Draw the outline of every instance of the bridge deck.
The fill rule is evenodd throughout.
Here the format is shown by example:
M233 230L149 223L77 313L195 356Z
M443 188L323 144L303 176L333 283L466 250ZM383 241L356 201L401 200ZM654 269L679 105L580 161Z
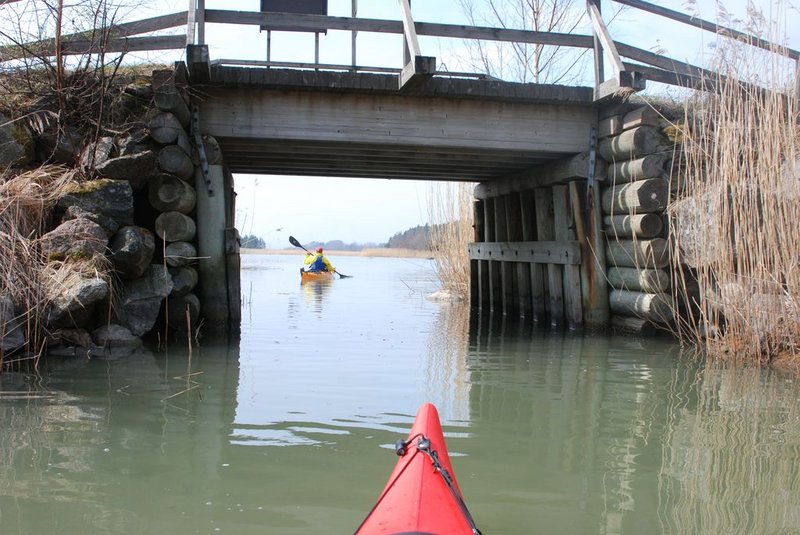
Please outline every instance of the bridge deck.
M213 66L211 83L199 90L201 101L201 131L218 139L231 171L238 173L481 181L529 168L546 160L587 150L591 126L596 120L591 88L512 83L484 80L433 77L412 93L398 91L396 75Z

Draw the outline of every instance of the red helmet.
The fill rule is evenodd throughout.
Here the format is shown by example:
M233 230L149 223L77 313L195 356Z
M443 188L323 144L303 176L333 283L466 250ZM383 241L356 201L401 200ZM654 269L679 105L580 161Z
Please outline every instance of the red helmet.
M323 252L323 248L322 247L318 247L314 250L318 253L322 253Z

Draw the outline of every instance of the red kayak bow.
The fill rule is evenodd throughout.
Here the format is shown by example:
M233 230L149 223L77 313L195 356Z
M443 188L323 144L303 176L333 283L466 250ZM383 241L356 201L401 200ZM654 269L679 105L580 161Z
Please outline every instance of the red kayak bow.
M386 485L373 508L356 532L357 535L385 534L449 535L466 534L476 535L480 534L467 508L455 478L446 447L437 410L431 403L425 403L418 411L408 438L397 442L396 449L399 459Z

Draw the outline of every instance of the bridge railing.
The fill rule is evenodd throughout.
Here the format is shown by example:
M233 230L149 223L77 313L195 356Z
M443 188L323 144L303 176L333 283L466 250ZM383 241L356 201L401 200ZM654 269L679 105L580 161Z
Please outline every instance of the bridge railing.
M489 41L589 49L594 49L596 99L600 99L623 88L643 89L645 79L667 84L692 87L712 88L719 75L710 70L614 40L602 18L599 0L588 0L587 7L593 30L591 35L573 34L450 24L419 22L413 21L408 0L398 0L400 20L373 19L358 17L355 0L349 17L333 16L311 13L259 12L206 9L204 0L189 0L189 7L186 11L98 29L91 33L84 32L62 36L58 44L53 38L22 44L17 43L0 47L0 62L56 54L85 54L98 51L115 52L179 49L189 45L205 45L206 24L247 25L258 26L269 34L274 31L304 31L318 35L329 30L351 31L352 50L350 64L320 64L317 38L314 63L272 61L268 51L266 61L223 59L214 62L236 65L363 71L397 73L400 77L400 87L436 75L458 76L468 74L436 71L435 58L422 55L417 38L423 36L467 40ZM796 94L800 95L800 52L740 31L640 0L611 0L617 3L738 40L794 61ZM400 68L360 66L356 64L356 38L359 32L404 35L405 60ZM138 36L182 26L186 28L186 34ZM604 74L604 56L615 70L607 80Z
M613 40L600 12L600 0L588 0L587 7L593 30L592 35L587 35L436 23L418 22L412 20L408 0L398 0L402 21L358 18L354 0L351 18L307 13L249 12L204 9L205 0L190 0L197 10L198 44L203 44L204 23L258 25L267 32L288 30L311 32L317 34L333 30L343 30L352 32L352 63L348 65L323 65L318 62L301 64L284 62L241 62L234 60L219 60L220 63L272 66L293 66L303 68L330 68L379 72L400 72L418 67L410 58L423 58L416 40L418 36L542 45L588 49L594 49L596 98L601 98L614 93L622 87L641 90L645 79L672 85L713 89L720 76L715 72L689 63ZM796 92L800 95L800 52L741 31L639 0L611 0L620 4L737 40L793 60L795 65ZM358 32L367 32L404 35L408 51L403 69L372 68L356 65L355 40ZM604 57L608 58L614 72L607 80L604 75ZM429 57L426 72L423 68L423 75L438 74Z

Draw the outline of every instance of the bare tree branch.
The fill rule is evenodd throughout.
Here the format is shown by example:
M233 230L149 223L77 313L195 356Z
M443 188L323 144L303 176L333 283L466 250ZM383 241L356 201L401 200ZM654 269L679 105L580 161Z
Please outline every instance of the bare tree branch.
M470 51L467 68L476 69L491 75L510 75L517 82L553 83L557 80L578 80L585 74L582 70L589 59L586 52L549 45L522 43L485 43L471 41L463 43ZM510 28L544 32L571 33L587 21L582 5L571 0L460 0L461 9L472 25L488 25L506 29ZM510 56L504 51L510 51Z

